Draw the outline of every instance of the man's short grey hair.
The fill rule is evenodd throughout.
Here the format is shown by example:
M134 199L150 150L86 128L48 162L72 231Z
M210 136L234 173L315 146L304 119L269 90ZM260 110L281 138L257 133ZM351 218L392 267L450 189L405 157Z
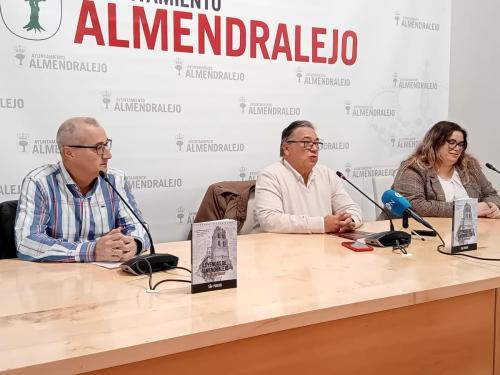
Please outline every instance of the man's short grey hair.
M283 151L283 147L284 143L290 139L294 130L301 127L308 127L314 130L316 130L314 126L310 121L304 120L298 120L293 122L289 125L282 131L280 149L280 154L281 158L284 155Z
M94 126L100 126L96 119L89 117L73 117L63 122L60 126L57 133L56 139L60 152L62 152L62 146L71 144L77 142L80 135L80 131L82 127L87 125Z

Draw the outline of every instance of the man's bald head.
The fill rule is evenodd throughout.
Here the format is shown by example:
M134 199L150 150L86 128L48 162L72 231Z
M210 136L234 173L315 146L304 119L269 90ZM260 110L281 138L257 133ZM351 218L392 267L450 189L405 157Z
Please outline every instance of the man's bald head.
M84 133L86 128L90 126L94 126L98 127L101 125L94 118L88 117L73 117L63 122L59 128L57 133L56 140L59 148L62 152L62 145L80 144L82 136Z

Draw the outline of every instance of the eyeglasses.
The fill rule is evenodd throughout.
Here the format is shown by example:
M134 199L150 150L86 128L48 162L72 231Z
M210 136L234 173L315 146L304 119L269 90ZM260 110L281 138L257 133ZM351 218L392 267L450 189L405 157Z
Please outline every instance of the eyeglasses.
M112 141L111 139L107 139L105 143L99 143L94 146L80 145L66 145L67 147L80 148L94 149L97 154L100 155L104 155L105 151L106 150L110 151L112 147Z
M453 139L449 139L445 141L447 142L449 148L452 149L456 148L457 146L459 149L463 149L465 148L467 144L465 141L459 142Z
M315 141L301 141L289 140L285 142L288 143L302 143L305 150L310 150L315 146L317 150L321 150L323 147L323 142Z

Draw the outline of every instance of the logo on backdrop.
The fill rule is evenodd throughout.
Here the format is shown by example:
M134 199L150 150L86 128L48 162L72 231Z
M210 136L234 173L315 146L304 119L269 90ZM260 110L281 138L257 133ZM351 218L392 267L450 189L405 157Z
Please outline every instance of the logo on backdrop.
M13 196L19 196L21 191L21 185L17 184L1 184L0 182L0 197Z
M350 78L345 77L331 76L324 73L306 72L300 67L296 69L296 80L298 84L304 85L323 86L346 87L351 86L351 82Z
M351 101L347 100L344 105L345 111L347 116L354 117L371 117L369 118L378 117L396 117L396 109L386 106L361 105L354 105Z
M349 163L345 163L344 170L347 178L367 178L385 176L389 176L393 177L397 171L398 168L390 166L372 166L354 167Z
M258 171L249 171L246 166L241 166L238 171L239 173L238 175L241 181L252 181L256 180L258 175Z
M6 97L0 97L0 110L3 109L7 110L16 109L23 109L25 105L24 99L20 98L16 98L10 97L12 98Z
M205 80L235 81L245 81L245 74L242 72L230 71L222 70L212 66L206 65L187 65L185 69L182 59L176 59L174 65L175 70L177 71L177 75L183 77L192 79Z
M422 20L416 17L401 15L399 11L394 12L394 18L396 26L411 29L426 31L439 31L440 27L439 23L431 22L427 20Z
M113 100L113 94L109 91L104 91L100 92L102 107L106 110L115 112L150 113L182 113L182 106L177 103L170 103L154 101L139 97L118 97Z
M153 177L147 176L126 176L126 180L131 190L167 189L174 188L179 188L183 186L183 182L182 178L177 177L177 178Z
M186 211L185 207L179 206L176 210L176 215L177 223L180 224L190 225L194 223L194 220L196 216L197 212L192 212Z
M395 88L404 89L410 89L433 90L438 90L438 83L433 81L427 80L422 80L417 78L407 77L399 77L398 73L394 73L392 76L392 81Z
M17 143L18 151L25 154L46 155L59 155L59 149L55 139L37 139L31 140L29 133L17 133Z
M0 0L0 13L4 24L10 32L20 38L28 40L37 41L46 40L52 37L59 31L62 21L62 0L28 0L22 1L4 0Z
M184 144L184 138L183 134L180 134L180 133L176 135L176 144L178 148L179 153L180 152L182 151L182 147Z
M213 139L187 139L186 141L184 135L179 133L175 137L175 143L177 147L178 152L203 153L212 153L235 152L241 152L245 151L246 145L243 143L220 143Z
M296 116L300 115L301 111L301 107L279 106L272 103L247 102L247 97L239 97L239 105L242 114L254 115L271 116Z
M13 48L14 62L18 67L31 69L42 70L67 71L73 72L96 73L108 73L108 66L105 62L88 61L78 60L68 56L48 53L42 53L36 52L29 54L26 48L22 45L18 45Z
M393 148L404 149L415 149L419 142L418 138L412 137L397 137L393 134L390 138L390 142Z

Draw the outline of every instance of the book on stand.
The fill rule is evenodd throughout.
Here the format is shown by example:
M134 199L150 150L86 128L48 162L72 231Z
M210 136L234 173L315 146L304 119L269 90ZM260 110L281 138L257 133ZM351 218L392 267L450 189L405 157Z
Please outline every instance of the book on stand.
M478 200L475 198L465 198L461 199L454 200L453 212L451 250L451 253L455 253L465 251L477 249L477 212Z
M191 257L192 263L192 281L191 292L194 293L237 287L237 222L234 220L219 220L215 221L192 223Z

